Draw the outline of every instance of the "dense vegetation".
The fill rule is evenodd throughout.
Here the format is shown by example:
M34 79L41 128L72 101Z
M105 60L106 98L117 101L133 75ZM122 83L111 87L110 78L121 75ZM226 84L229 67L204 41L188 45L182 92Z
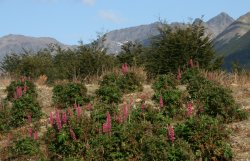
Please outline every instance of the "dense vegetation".
M42 117L41 108L37 102L37 94L35 85L28 79L12 82L7 88L7 97L0 105L0 133L8 133L8 145L0 152L5 154L4 159L9 160L14 159L25 160L29 159L36 160L148 160L232 160L233 155L229 140L229 131L226 127L226 123L244 120L247 116L246 112L240 109L234 100L229 90L212 81L205 78L200 72L199 68L212 69L217 69L218 61L214 61L214 53L208 38L204 36L204 29L198 24L192 24L188 27L171 30L169 28L163 29L161 37L154 41L153 45L145 49L140 46L128 44L121 55L117 57L105 54L105 50L92 46L82 46L74 50L63 50L58 48L53 55L51 51L45 50L34 55L11 55L6 57L2 64L2 69L14 76L25 75L35 79L40 75L46 75L51 82L58 79L69 79L69 83L53 83L53 111L50 111L49 116L44 116L46 123L38 121ZM148 99L153 103L147 103L143 98L133 98L132 93L143 91L142 81L137 73L130 71L130 66L145 66L148 75L152 82L153 98ZM103 74L105 70L111 69L117 65L123 68L117 73L103 75L95 96L87 96L86 85L78 80L84 80L90 76ZM25 132L13 136L11 129L18 129L21 125ZM42 129L40 124L45 124ZM131 100L125 100L128 96Z

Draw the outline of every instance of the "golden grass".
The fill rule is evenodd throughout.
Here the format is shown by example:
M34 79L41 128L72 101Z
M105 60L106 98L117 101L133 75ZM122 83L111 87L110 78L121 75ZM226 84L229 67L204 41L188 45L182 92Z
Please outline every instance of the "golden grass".
M227 87L232 86L246 87L250 86L250 72L234 73L228 73L224 71L215 71L211 72L207 71L202 71L202 74L207 78L210 80L212 80L221 84L222 85Z

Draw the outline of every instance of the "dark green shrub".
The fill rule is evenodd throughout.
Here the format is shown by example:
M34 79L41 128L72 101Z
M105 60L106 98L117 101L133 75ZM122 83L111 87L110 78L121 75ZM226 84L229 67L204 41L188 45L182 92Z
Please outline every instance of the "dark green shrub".
M139 79L136 75L135 73L130 72L124 75L121 75L117 81L117 84L120 90L124 93L129 93L137 91L142 91L143 88L141 83Z
M153 88L155 92L153 99L156 100L159 105L161 95L164 103L162 109L161 109L164 114L170 117L174 117L175 115L183 113L182 112L182 104L185 103L185 93L182 92L176 87L178 84L177 80L173 77L175 76L168 74L170 75L162 75L158 76L153 84Z
M9 131L11 127L10 126L11 118L10 120L11 116L11 109L4 103L6 102L0 102L0 132L4 132Z
M72 106L77 102L78 103L83 104L83 100L86 96L87 89L86 88L84 84L80 83L75 83L71 82L69 83L59 84L54 86L53 90L53 94L52 99L53 97L53 102L57 105L62 108L66 108Z
M100 86L99 88L96 92L97 96L101 99L100 100L106 103L117 103L121 101L122 93L118 86L116 85L106 85L104 86Z
M176 136L183 139L189 143L193 151L197 158L197 159L201 157L203 161L204 160L210 160L213 158L217 160L231 160L232 158L232 154L231 149L228 143L224 142L228 139L228 134L229 134L225 127L226 126L222 124L216 119L206 115L204 115L200 117L192 117L183 123L176 126L175 127Z
M188 82L187 89L192 98L192 99L197 100L203 105L201 105L204 109L204 114L211 115L209 116L215 117L219 116L223 118L223 121L230 122L236 120L242 120L246 118L247 116L244 111L241 111L238 107L232 95L232 91L221 86L214 82L210 81L207 79L203 77L199 76L195 76L188 79L187 78Z
M40 119L42 115L41 108L38 103L36 99L31 96L27 94L28 95L24 95L20 98L13 101L12 107L10 113L11 116L10 119L11 120L10 127L15 127L13 128L19 127L28 122L28 115L31 115L33 121L36 121Z
M127 93L138 91L141 91L143 87L138 77L136 77L135 73L130 72L124 75L119 75L111 74L104 76L103 80L99 82L100 86L99 88L96 92L96 93L101 100L106 103L113 103L111 102L117 103L121 101L122 94Z
M19 140L14 140L11 147L10 146L10 150L11 152L13 157L28 156L38 156L40 152L40 146L37 140L34 140L34 139L30 137L25 137L27 138L17 139Z
M16 88L18 87L22 87L22 91L24 89L24 85L28 86L27 87L27 91L26 94L28 94L32 96L33 97L37 97L37 93L36 91L35 84L33 82L26 80L22 81L12 81L8 87L7 87L5 91L7 92L7 100L12 101L14 100L14 96L16 92Z

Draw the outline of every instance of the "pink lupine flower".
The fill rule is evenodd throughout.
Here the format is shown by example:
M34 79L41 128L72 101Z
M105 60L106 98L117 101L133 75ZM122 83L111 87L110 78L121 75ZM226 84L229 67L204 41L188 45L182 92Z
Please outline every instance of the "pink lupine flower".
M16 87L16 97L18 98L22 97L22 87Z
M53 114L54 113L50 112L50 117L49 121L50 119L50 124L53 125L54 121Z
M122 64L122 72L124 75L128 73L128 67L127 63L123 63L125 64Z
M123 121L123 115L122 114L118 114L116 119L119 124L121 124Z
M106 133L111 133L111 117L109 112L107 112L106 115L106 122L104 123L102 129L103 127L103 132Z
M73 130L73 129L70 128L70 132L71 138L75 141L76 140L76 136Z
M65 124L67 123L67 116L65 112L63 112L62 115L62 123Z
M29 136L32 137L33 131L32 127L31 129L30 127L29 129L28 133L29 131Z
M171 126L167 126L168 134L168 136L167 136L170 141L172 141L172 143L173 143L175 139L175 135L173 126L169 125Z
M90 102L87 106L87 108L90 112L92 109L92 104Z
M193 106L191 102L190 101L187 105L187 115L190 116L192 115L193 111Z
M25 82L23 92L26 93L27 91L27 87Z
M177 80L181 80L182 76L180 69L178 67Z
M77 113L77 117L80 118L81 114L81 109L79 104L78 104L76 109Z
M128 117L129 113L128 114L128 109L127 104L124 104L123 109L123 120L126 121Z
M68 108L67 112L70 117L72 114L72 112L70 108Z
M160 97L160 107L162 108L164 105L162 95Z
M38 140L38 132L36 132L38 131L34 132L34 140Z
M28 117L28 123L32 123L32 118L31 114L28 114L27 119Z
M60 131L62 128L61 120L60 115L57 109L56 112L56 122L58 130Z
M191 58L189 61L190 68L193 68L193 60Z

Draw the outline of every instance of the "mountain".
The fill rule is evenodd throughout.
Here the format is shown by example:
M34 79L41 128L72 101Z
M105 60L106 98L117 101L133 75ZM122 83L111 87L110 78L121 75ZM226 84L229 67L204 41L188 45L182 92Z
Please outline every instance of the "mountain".
M121 46L125 43L129 41L133 41L133 42L137 41L140 42L151 37L155 36L159 34L158 28L160 24L159 22L157 22L147 25L143 25L117 30L112 31L107 33L103 45L107 50L108 53L113 53L117 54L121 50Z
M120 52L121 50L121 46L125 43L129 41L137 41L143 44L147 44L151 41L150 40L151 37L159 35L158 27L159 28L161 24L160 22L155 22L155 23L133 27L111 31L106 34L105 40L101 45L107 48L107 52L116 54ZM234 21L234 19L227 14L223 12L206 22L202 22L202 23L205 27L207 30L207 34L211 35L212 39L218 35ZM174 22L176 23L172 23L169 25L173 27L176 26L183 26L186 24L182 23ZM194 21L199 21L202 19L197 19Z
M218 55L223 56L225 57L224 62L224 66L226 69L230 69L233 62L235 62L239 63L242 67L246 68L250 68L250 12L249 12L244 15L240 17L236 20L230 25L214 39L214 47Z
M209 20L205 23L207 28L211 31L211 37L214 38L224 31L228 26L234 22L234 19L227 14L228 13L223 12L213 18Z
M6 36L0 37L0 61L6 54L13 53L19 53L23 52L23 50L31 51L35 52L40 50L44 48L47 48L49 44L56 44L64 48L64 47L68 47L55 39L47 37L32 37L21 35L15 35L11 34Z
M222 50L224 44L225 46L230 40L239 38L240 37L247 33L250 29L250 12L249 12L244 15L240 17L230 25L222 32L216 37L214 41L215 43L215 49L218 51Z

